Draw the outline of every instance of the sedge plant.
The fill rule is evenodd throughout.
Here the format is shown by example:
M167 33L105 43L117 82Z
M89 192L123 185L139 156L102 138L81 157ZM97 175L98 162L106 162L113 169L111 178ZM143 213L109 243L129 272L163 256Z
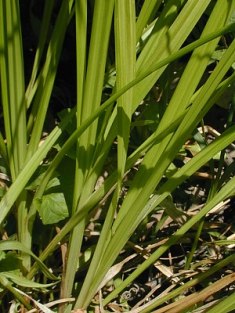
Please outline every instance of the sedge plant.
M234 67L235 59L234 22L235 2L231 0L206 1L186 0L153 1L113 0L108 1L62 0L59 5L54 1L45 1L39 26L33 17L30 25L37 25L37 42L29 79L25 74L26 59L24 55L20 4L18 0L0 0L0 52L1 118L2 124L0 136L1 180L0 222L2 239L0 243L1 256L0 265L1 304L4 311L8 300L14 298L14 305L20 304L29 310L34 306L44 312L109 312L114 308L132 310L129 303L122 304L124 292L147 270L156 265L161 257L201 225L210 211L234 195L234 184L233 169L229 167L224 178L221 170L212 194L194 216L187 215L183 223L178 222L179 211L169 200L177 189L219 153L231 145L235 139L235 127L231 121L223 132L180 167L175 167L174 162L205 116L232 88L235 78ZM196 295L185 296L184 301L179 298L184 292L208 279L234 262L235 257L232 253L183 284L172 283L171 289L160 297L147 298L132 312L188 312L200 307L208 297L234 283L235 278L232 273L211 285L206 286ZM169 218L176 222L176 227L169 237L164 238L164 243L145 255L128 275L122 275L122 266L117 267L124 254L130 252L130 245L140 226L161 207L164 212L159 225ZM46 129L56 82L66 46L66 37L70 31L74 46L73 66L75 70L73 91L77 97L72 106L53 116L53 126ZM208 311L213 312L234 310L234 305L221 298ZM192 249L186 268L190 268L196 249ZM46 306L53 299L56 306L53 311ZM37 4L37 0L30 0L29 12ZM231 96L227 102L233 108L234 100ZM214 57L217 50L222 51L219 58ZM222 41L226 41L225 48L221 49ZM27 299L28 287L32 295ZM42 297L43 305L36 301ZM163 307L170 299L171 305Z

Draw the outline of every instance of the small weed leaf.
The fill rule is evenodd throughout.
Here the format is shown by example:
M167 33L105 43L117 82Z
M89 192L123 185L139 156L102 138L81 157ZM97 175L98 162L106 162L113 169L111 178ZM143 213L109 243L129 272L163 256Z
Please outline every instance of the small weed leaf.
M42 220L43 224L54 224L68 217L68 210L64 195L60 190L60 183L58 178L53 178L49 183L45 194L43 195L41 205L39 208L39 214Z

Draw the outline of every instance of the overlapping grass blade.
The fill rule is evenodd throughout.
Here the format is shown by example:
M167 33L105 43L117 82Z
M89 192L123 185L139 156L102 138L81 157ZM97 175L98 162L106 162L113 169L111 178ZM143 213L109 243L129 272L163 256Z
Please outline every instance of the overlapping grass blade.
M29 310L31 309L31 306L25 298L25 297L20 294L12 285L12 283L5 277L1 277L0 275L0 284L4 289L9 291L13 296L14 294L15 299L16 299Z
M135 39L135 13L134 0L127 1L117 0L115 6L115 46L116 68L116 90L120 89L134 79L135 71L136 48ZM122 179L124 174L129 140L130 128L132 111L133 93L133 87L120 97L117 102L118 137L118 179L117 194L118 198L121 190Z
M234 188L235 178L233 177L217 194L214 198L210 200L198 214L193 217L182 226L175 234L170 237L165 244L160 247L145 261L121 284L119 285L117 289L108 296L104 301L104 305L108 303L121 291L130 283L152 264L165 252L174 244L189 230L198 222L213 208L220 203L234 194Z
M156 134L161 131L161 127L164 128L171 123L171 119L177 117L178 114L182 114L188 105L191 98L195 90L206 67L210 57L216 46L218 39L215 41L194 50L193 54L175 91L165 113L164 114L157 129ZM163 165L161 158L167 163L167 154L165 151L166 147L172 154L173 159L176 149L169 150L169 143L174 143L175 141L170 135L152 148L145 157L139 170L133 185L132 191L129 191L127 203L134 202L137 197L136 188L141 195L141 199L143 200L143 192L138 188L139 180L149 182L150 180L150 172L154 169L155 165L159 163L157 171L158 179L161 178L166 168L169 164ZM217 18L218 10L221 10L221 6L218 2L213 14L212 14L204 30L206 34L210 32L212 28L212 24L216 29L215 19ZM117 227L119 222L123 219L127 211L123 205L115 222L113 230ZM218 26L224 23L227 17L227 11L224 7L224 19L222 19L222 15ZM157 186L157 180L153 185L153 186ZM200 61L203 57L204 62ZM145 192L148 190L145 186ZM152 193L150 191L147 197ZM133 194L131 199L131 193ZM168 162L170 163L171 158ZM192 112L194 112L193 108ZM193 129L191 125L191 129Z
M82 114L78 119L78 126L89 118L95 110L100 107L105 69L107 57L109 38L113 13L114 0L105 3L99 0L95 2L90 42L85 79L81 86L83 85L83 99L80 98L80 106L78 112ZM93 156L97 134L98 121L94 120L85 131L81 135L77 147L77 157L76 162L77 166L76 171L76 192L74 193L73 208L73 213L79 212L81 206L93 190L97 177L94 177L94 180L86 180L93 163ZM64 280L66 293L69 295L72 289L75 275L79 262L80 248L82 244L85 225L85 219L80 221L72 231L71 238L69 245L70 252L68 256L67 265L67 272ZM78 36L76 40L80 40ZM82 64L82 68L86 65ZM85 34L83 33L83 39ZM82 79L83 77L77 77Z
M0 218L0 223L1 225L12 207L14 203L24 189L26 185L42 161L46 156L48 152L52 147L55 143L60 135L73 114L72 112L70 116L69 114L66 119L60 126L55 128L50 134L47 139L42 146L40 146L34 155L30 159L17 177L15 181L10 187L6 193L1 200L0 205L0 211L1 209Z
M105 264L98 273L100 276L103 269L105 273L108 266L110 266L117 256L119 252L137 225L136 222L148 198L151 194L163 175L165 170L169 165L175 154L179 149L190 133L189 128L186 128L182 122L177 132L181 129L185 131L179 137L167 138L161 142L161 144L153 147L145 157L132 184L131 188L128 192L126 197L114 223L112 228L113 236L107 249L104 254L102 264ZM232 43L224 59L220 63L207 82L200 94L207 98L201 99L196 102L197 108L200 111L206 103L216 86L215 84L211 90L210 85L215 80L218 84L234 61L234 46ZM194 117L194 121L190 120L190 129L192 130L200 120L196 112L193 104L184 120L189 122L189 120L187 115L191 113ZM215 11L219 8L221 9L221 2L218 2ZM224 8L225 21L227 17L227 8ZM143 183L145 187L143 192L142 188ZM212 22L215 18L212 14ZM171 104L169 104L170 109Z
M184 136L179 137L181 141L177 147L177 149L175 145L171 150L168 145L174 144L176 145L177 141L168 136L159 144L154 146L148 153L145 157L134 180L132 184L132 188L129 192L120 210L117 218L114 223L113 230L115 232L122 220L127 221L130 210L126 207L134 207L136 211L136 215L137 217L140 213L137 208L141 209L144 205L144 203L148 198L162 176L165 170L168 166L175 155L175 151L177 151L183 143L189 133L188 128ZM176 103L173 95L172 101L169 105L167 111L164 115L159 126L157 131L161 131L161 127L164 127L171 122L170 118L181 112L181 107L177 106L178 104L182 105L182 111L189 104L186 96L180 99ZM144 194L140 187L145 180L145 185ZM197 117L195 112L194 116L195 109L190 108L190 112L192 112L192 116ZM193 95L189 88L189 98ZM168 160L168 152L172 154ZM205 102L200 102L201 108ZM188 121L188 117L185 117L184 121ZM184 106L183 103L184 99L186 100ZM175 110L175 105L177 110L177 114ZM190 129L193 129L190 123ZM184 128L181 123L180 127ZM197 122L201 121L197 118ZM194 59L191 59L192 61L194 63ZM189 67L191 65L189 62ZM229 62L229 67L231 64ZM217 73L221 70L219 69ZM181 88L179 84L179 89ZM184 90L188 90L187 88Z
M73 4L74 0L70 0L68 1L64 1L62 2L60 10L51 39L49 43L45 63L38 79L39 79L37 90L32 108L31 116L29 117L28 124L28 129L31 134L30 140L28 148L27 159L28 160L38 148L39 142L41 138L46 115L52 91L62 48L65 34L68 24L73 14Z
M37 193L37 197L40 198L42 195L51 176L60 162L64 156L75 143L77 139L89 126L93 121L97 118L109 107L113 104L116 99L117 99L128 90L132 87L140 82L149 75L150 75L155 71L169 63L174 61L190 52L196 48L217 37L229 32L233 31L235 27L235 23L224 27L215 32L192 43L158 63L149 70L146 71L113 95L106 101L102 105L98 110L85 121L82 124L69 138L53 160L51 164L46 173L41 185L40 185ZM59 138L60 129L55 129L55 132ZM48 141L46 139L45 143Z
M82 306L87 297L87 293L91 282L95 276L96 269L99 263L102 252L106 246L113 217L117 204L118 198L120 191L125 168L129 138L130 126L132 109L131 106L133 94L132 93L132 89L131 89L118 99L117 109L118 115L118 178L117 189L111 202L100 238L89 270L78 299L75 305L79 307ZM135 69L135 17L134 2L132 1L117 1L115 5L115 47L117 80L116 81L116 89L118 90L134 79Z
M161 4L161 0L146 0L144 2L137 20L136 27L136 42L138 43L140 39L144 29L145 28L147 24L148 25L152 15L154 15L154 12L158 12L157 11Z
M11 180L14 182L24 165L27 149L26 115L25 88L25 84L22 39L19 6L19 1L13 0L7 2L1 1L0 13L1 17L0 31L1 35L0 50L2 50L0 61L1 75L1 85L4 122L6 141L6 148L9 162L8 166L10 170L9 176L11 176ZM30 241L30 236L25 228L25 219L27 215L26 200L26 194L22 193L18 199L17 203L18 217L18 232L19 240L26 242ZM25 255L24 264L27 268L29 265L29 259Z
M18 1L1 1L0 13L1 17L0 32L0 52L1 85L4 122L7 145L7 149L12 180L14 181L25 162L26 146L27 139L26 130L26 110L24 94L24 70L23 55L21 33L21 27L19 15L19 5Z
M234 311L235 307L235 294L233 293L228 296L227 296L220 301L218 302L220 303L215 304L211 309L207 310L207 313L218 313L216 312L226 313Z
M76 107L77 117L77 127L79 127L82 122L83 106L83 100L85 80L86 70L87 37L87 5L86 1L75 0L75 5L76 33L77 42L76 40L76 50L77 72L77 103ZM79 247L81 243L83 230L84 228L84 223L80 226L76 226L76 229L73 231L70 246L71 253L70 254L66 265L66 269L63 274L62 280L61 291L61 298L65 298L71 294L74 278L74 274L78 265L78 257L80 253ZM75 175L73 197L72 213L73 215L76 211L78 200L81 194L81 183L83 183L83 170L79 160L79 142L77 142L76 152ZM76 247L73 247L73 244L76 244ZM63 306L60 310L64 310Z
M214 282L205 288L201 291L187 296L177 301L167 305L163 308L161 308L153 312L154 313L177 313L186 312L192 308L195 305L204 301L211 296L214 296L217 292L226 287L228 287L228 285L233 283L235 279L234 274L229 274Z
M223 149L221 145L222 143L226 145L223 147L225 147L232 143L235 137L235 131L234 126L225 133L212 144L208 146L197 155L190 161L186 164L167 181L162 187L157 190L157 195L150 199L144 208L141 213L137 218L136 224L138 223L158 205L178 186L185 180L198 170L198 169L215 155L215 151L219 148L218 152ZM140 267L135 271L111 294L107 298L104 303L107 303L114 297L130 283L145 269L149 266L146 261L146 266L144 266L145 261L141 266L142 268L140 272ZM127 229L131 225L122 223L120 230L123 235L123 229ZM223 200L227 197L222 197L216 204L212 204L212 207ZM195 217L196 220L195 223L200 220L201 216ZM133 222L134 220L134 214L129 214ZM163 248L167 250L169 247L166 243ZM177 241L179 239L176 235L173 240ZM217 140L221 141L219 144ZM207 160L207 158L210 154L210 156ZM190 225L189 229L193 225ZM158 259L156 258L154 262ZM232 187L231 190L232 193Z
M26 249L17 242L2 242L11 250L21 251L25 268L30 271L26 279L32 279L40 265L44 274L48 277L48 270L41 262L47 259L66 235L70 234L67 249L67 256L62 268L61 298L68 297L77 287L73 280L79 267L85 228L89 215L102 199L106 201L103 213L105 217L93 257L90 261L88 272L73 309L86 309L90 304L104 277L137 227L171 192L217 153L235 140L235 128L231 127L171 176L167 174L167 169L196 126L235 77L229 70L235 60L235 41L230 40L225 53L203 86L201 80L208 76L208 64L222 34L235 29L233 25L222 27L230 18L235 2L215 1L178 0L160 1L145 0L144 4L131 0L104 1L66 0L61 1L60 9L50 40L49 37L54 1L46 2L40 37L30 82L25 97L22 49L18 0L0 1L0 71L5 134L0 134L0 154L9 165L12 183L0 202L0 225L4 222L13 205L17 208L18 239L26 245ZM47 247L38 258L30 251L35 217L47 184L61 161L72 146L76 146L76 168L71 215L54 238L46 243ZM46 116L66 31L75 11L76 20L77 76L77 105L62 123L51 132L39 148L39 143ZM145 97L158 80L164 92L169 90L171 80L165 70L171 71L173 62L191 51L192 53L183 72L179 74L180 80L170 100L164 95L155 105L161 106L157 122L150 118L156 128L150 137L144 140L128 158L129 142L132 115L142 101L145 107ZM234 177L227 183L220 181L221 188L213 199L208 198L208 202L200 212L177 230L171 238L145 261L103 301L105 305L173 245L216 205L234 194ZM63 132L70 118L75 113L77 121L76 129L52 160L35 193L28 198L26 186L35 171ZM106 166L106 158L117 136L117 169L106 179L101 187L96 191L96 182ZM110 98L102 104L103 97L108 97L103 83L109 71L109 52L114 53L116 67L112 69L112 89ZM198 21L205 16L208 21L203 31L200 39L180 49L194 32ZM125 192L125 196L120 198L124 178L137 160L140 165L136 174ZM2 275L1 284L29 309L25 302ZM115 35L115 53L111 48L110 33ZM59 312L71 312L72 306L60 307ZM27 106L31 109L26 131L26 115ZM141 35L147 30L147 39L142 42ZM47 39L49 43L45 60L43 60ZM135 8L138 3L137 11L141 13L136 21ZM31 256L36 261L32 267L30 261ZM115 7L114 24L112 24L114 5ZM152 309L160 304L155 300ZM169 299L179 294L173 292ZM89 18L93 18L90 29ZM210 269L205 275L210 275Z
M40 64L43 54L45 48L46 42L50 28L51 18L54 5L54 1L46 1L45 4L43 16L41 26L42 31L40 32L38 46L35 54L33 67L30 80L25 94L27 106L27 108L29 108L31 104L33 98L37 89L38 81L36 82L37 77L40 71Z
M152 31L151 36L137 60L136 69L136 75L142 74L144 71L153 67L155 63L167 57L178 50L182 45L206 9L210 2L209 0L201 2L191 0L193 1L169 1L165 7L164 10L157 21ZM134 96L133 110L135 110L138 105L145 95L146 95L163 72L165 68L165 66L158 71L142 81L134 89ZM178 12L182 6L182 9L179 14Z
M175 297L181 294L186 290L191 287L204 281L215 273L224 268L234 261L235 257L234 253L226 258L220 261L211 267L211 268L204 272L197 275L192 279L185 283L181 286L172 291L168 294L158 299L154 299L147 304L137 309L136 313L141 312L146 313L151 311L162 304Z
M147 204L137 222L138 223L143 219L145 215L150 213L154 207L155 207L169 195L173 190L194 173L216 154L234 141L235 133L235 128L233 126L219 137L212 143L204 149L176 173L158 190L157 195L152 198ZM87 212L93 208L105 195L116 183L117 174L114 173L108 180L103 183L105 184L93 194L87 201L81 211ZM53 245L49 244L54 250L58 243L72 228L81 218L81 214L76 214L71 219L71 223L66 224L59 234L57 235L53 241ZM47 249L46 256L50 253L50 249ZM134 165L132 160L129 165L130 167ZM43 261L46 257L43 252ZM83 215L87 213L83 213Z
M52 174L64 156L75 143L77 139L98 116L110 106L111 106L116 99L130 88L161 67L181 57L190 52L197 47L217 37L234 30L235 24L231 24L213 33L190 44L164 60L158 63L152 68L144 73L128 84L112 96L72 134L61 150L54 159L44 178L44 183L38 187L40 187L39 195L41 196ZM40 163L54 144L61 134L65 126L69 121L74 112L72 112L60 126L55 128L44 142L35 153L22 171L14 184L12 184L7 193L2 199L0 203L1 213L0 224L1 224L19 195Z
M45 275L50 279L54 280L58 280L58 278L52 273L51 272L32 251L28 249L25 245L20 242L11 240L4 240L0 241L0 251L4 251L8 250L12 251L13 250L18 250L30 255L34 258L39 266L42 270Z

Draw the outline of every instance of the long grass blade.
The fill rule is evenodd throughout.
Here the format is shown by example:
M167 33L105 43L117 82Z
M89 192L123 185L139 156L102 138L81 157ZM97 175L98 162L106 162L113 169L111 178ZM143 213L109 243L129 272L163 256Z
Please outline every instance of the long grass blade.
M135 41L135 3L131 0L126 1L118 0L115 4L115 38L116 72L116 90L120 89L134 79L135 71L136 46ZM131 89L120 97L117 102L118 135L118 187L117 194L118 196L121 189L122 179L124 174L129 140L130 128L132 111L133 89Z
M103 82L107 57L109 37L111 29L114 1L104 2L99 0L95 2L94 9L90 43L85 77L80 76L79 79L86 79L80 84L83 88L83 98L79 98L80 106L77 111L82 115L78 119L78 128L81 123L92 115L92 114L100 105L103 87ZM92 165L93 155L97 133L98 121L94 120L87 129L81 136L77 145L77 156L76 181L73 205L73 213L80 210L80 208L94 188L96 179L87 181L86 178ZM72 289L76 270L79 265L80 248L82 244L85 225L85 219L79 222L73 230L69 246L70 251L67 262L67 271L65 279L65 286L68 296ZM84 24L82 38L85 45L85 39ZM84 50L82 60L84 60L86 50ZM85 15L85 10L83 10L83 20ZM86 65L81 64L82 68ZM77 36L77 40L81 39ZM81 91L81 86L78 91Z
M87 38L87 2L82 0L76 0L75 3L76 32L76 49L77 71L77 127L79 127L82 122L83 102L84 89L86 69ZM79 246L81 245L82 236L84 228L84 222L81 226L77 226L73 231L71 238L70 247L70 253L67 261L65 270L63 274L62 280L61 291L61 298L65 298L69 296L73 287L74 278L74 274L78 265L80 252ZM72 213L74 214L76 211L78 200L80 196L81 192L81 184L83 181L83 171L79 159L79 142L77 142L75 173L74 189L73 198ZM60 311L62 311L66 308L60 306Z
M211 309L207 310L207 313L218 313L216 312L226 313L234 311L235 307L235 295L234 293L224 298L212 307Z
M161 0L146 0L144 2L137 20L136 27L136 42L139 42L140 39L144 29L149 22L150 22L151 18L161 5Z
M35 55L33 67L30 80L25 95L27 104L27 108L29 108L34 95L37 89L35 86L36 80L40 69L40 65L48 36L48 32L49 32L52 13L54 5L54 0L53 1L49 1L45 2L45 4L43 16L41 26L42 31L40 32L38 46Z
M23 54L21 34L21 28L19 14L19 5L18 1L1 1L0 5L1 22L0 27L1 37L0 41L1 57L1 83L3 111L8 155L12 179L14 181L25 162L26 144L27 140L26 133L26 110L24 94L24 73Z
M48 107L51 94L54 83L55 78L64 38L67 26L73 14L72 6L74 0L67 1L62 2L59 14L57 18L56 24L48 47L45 65L44 66L39 78L39 83L35 97L32 111L33 115L29 122L34 123L29 144L27 156L27 160L31 157L34 152L38 149L39 142L41 138L46 114ZM27 127L30 128L30 125Z

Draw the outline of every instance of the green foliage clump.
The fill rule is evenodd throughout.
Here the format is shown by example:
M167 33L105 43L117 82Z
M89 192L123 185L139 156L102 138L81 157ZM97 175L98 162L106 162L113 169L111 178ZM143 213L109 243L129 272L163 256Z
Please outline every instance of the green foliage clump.
M0 162L0 223L1 227L0 256L0 300L1 312L16 310L20 306L29 310L35 308L44 312L55 312L48 308L54 304L57 312L110 312L114 311L151 312L192 312L199 308L204 312L229 312L235 309L233 289L234 277L230 267L234 260L234 222L226 218L234 191L234 149L235 129L233 116L235 104L234 87L235 42L234 1L158 0L136 1L132 0L88 1L81 0L37 1L0 0L0 69L1 97ZM219 106L224 119L223 126L210 122Z

